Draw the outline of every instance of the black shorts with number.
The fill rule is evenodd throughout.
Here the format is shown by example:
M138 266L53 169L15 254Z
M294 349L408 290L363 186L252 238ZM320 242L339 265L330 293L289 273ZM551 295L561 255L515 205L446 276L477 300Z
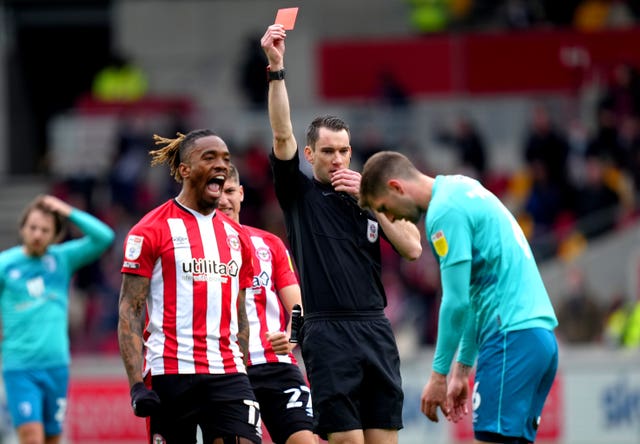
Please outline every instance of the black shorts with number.
M261 442L262 431L259 407L246 374L215 375L205 374L182 374L178 375L158 375L151 378L152 389L159 395L161 402L161 411L150 418L150 444L196 444L197 425L201 428L204 442L211 442L218 437L244 437L257 444Z
M403 397L399 355L391 325L382 312L346 316L333 314L329 317L321 315L304 316L302 354L309 379L314 403L314 428L316 433L325 439L329 433L359 429L402 429L402 413Z
M268 363L248 367L247 371L257 400L260 406L261 417L268 430L273 442L277 444L284 444L291 435L302 430L313 431L313 412L309 387L303 378L302 374L297 365L284 363Z

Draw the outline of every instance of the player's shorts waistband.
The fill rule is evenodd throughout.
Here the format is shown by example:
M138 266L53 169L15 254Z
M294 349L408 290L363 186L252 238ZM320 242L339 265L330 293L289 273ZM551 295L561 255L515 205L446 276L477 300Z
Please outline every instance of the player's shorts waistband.
M312 320L357 320L380 319L387 319L383 310L363 310L361 311L326 311L304 314L304 322Z

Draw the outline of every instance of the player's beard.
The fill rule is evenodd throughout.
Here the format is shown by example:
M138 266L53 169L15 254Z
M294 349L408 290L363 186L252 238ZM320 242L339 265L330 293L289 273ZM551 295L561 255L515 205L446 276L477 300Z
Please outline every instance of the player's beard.
M417 224L423 219L426 212L416 205L411 212L411 213L406 219L415 224Z
M210 198L204 195L199 199L199 204L200 210L204 212L202 213L208 214L212 212L217 209L218 203L220 198L218 197L214 198Z

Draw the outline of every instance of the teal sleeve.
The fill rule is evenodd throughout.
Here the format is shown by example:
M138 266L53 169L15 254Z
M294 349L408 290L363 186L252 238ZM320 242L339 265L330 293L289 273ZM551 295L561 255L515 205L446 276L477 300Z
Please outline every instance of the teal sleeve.
M467 320L463 334L460 343L458 354L457 361L465 365L472 367L474 366L478 350L477 341L475 314L469 307L467 315Z
M60 250L64 252L69 261L70 267L75 270L97 259L111 244L115 237L115 233L108 225L86 212L74 208L69 216L69 220L85 235L81 238L66 242L60 246Z
M469 305L469 286L471 270L471 261L461 261L441 269L441 278L443 293L439 316L438 332L433 365L433 370L439 374L448 375L451 363L458 348L466 324Z

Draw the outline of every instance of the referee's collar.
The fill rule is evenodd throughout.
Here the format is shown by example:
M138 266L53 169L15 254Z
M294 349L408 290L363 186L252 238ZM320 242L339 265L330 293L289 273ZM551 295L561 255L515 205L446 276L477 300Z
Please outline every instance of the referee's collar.
M336 191L332 185L330 184L323 183L319 181L314 177L312 179L315 185L324 193L336 193Z

